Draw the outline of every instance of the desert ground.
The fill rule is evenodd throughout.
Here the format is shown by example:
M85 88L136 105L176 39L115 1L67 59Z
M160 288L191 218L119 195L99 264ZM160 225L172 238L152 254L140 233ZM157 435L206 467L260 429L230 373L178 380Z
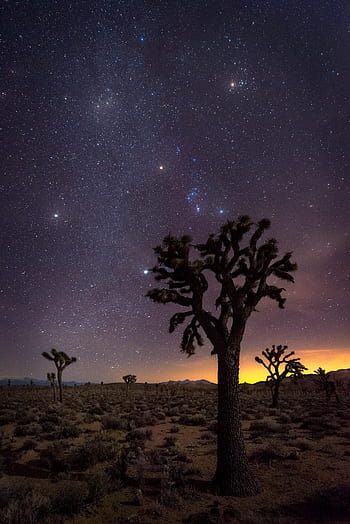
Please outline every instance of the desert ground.
M211 492L210 482L215 469L216 445L216 386L195 386L133 384L127 394L126 384L107 384L64 387L64 404L53 403L50 387L6 386L0 390L0 522L8 524L51 523L84 524L241 523L251 524L330 523L350 522L350 415L349 392L347 388L339 389L339 402L335 397L328 400L312 380L289 382L282 388L280 408L270 409L270 389L265 383L241 385L242 421L247 451L251 465L262 487L262 493L251 498L219 497Z

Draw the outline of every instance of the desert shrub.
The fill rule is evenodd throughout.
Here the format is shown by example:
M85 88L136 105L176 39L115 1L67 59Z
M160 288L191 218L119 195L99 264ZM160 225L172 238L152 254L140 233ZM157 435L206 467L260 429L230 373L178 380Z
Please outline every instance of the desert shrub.
M172 436L168 436L164 438L164 447L172 447L176 445L177 438Z
M190 466L185 469L184 474L186 476L202 476L200 469L193 466Z
M193 415L184 415L180 417L179 422L180 424L197 426L202 425L202 426L206 425L207 421L208 420L204 417L205 416L200 414L197 414Z
M155 419L159 421L160 420L165 420L166 416L166 414L162 411L158 410L154 410L156 411L153 411L153 415L155 418Z
M58 489L55 495L52 500L52 506L53 512L63 515L72 515L80 512L84 506L87 500L88 494L88 489L86 483L80 483L69 481L61 485Z
M10 482L4 482L0 487L0 491L5 498L1 500L0 521L9 524L35 524L42 521L48 514L51 508L51 504L49 499L37 490L32 487L28 482L23 482L19 484L15 485Z
M69 458L73 466L74 467L83 470L100 462L110 460L115 457L116 451L116 441L97 436L93 439L87 441L79 447L74 450Z
M276 433L281 432L282 428L282 426L276 422L272 421L255 421L250 423L249 431L253 434L251 435L255 437L258 436L264 436L272 433Z
M254 418L254 416L248 413L244 412L243 412L241 416L241 419L244 420L253 420Z
M93 423L94 422L100 419L99 418L99 417L95 415L89 413L85 413L84 417L83 418L83 422L87 424Z
M301 451L305 451L313 449L313 445L311 441L307 439L301 438L297 439L292 443L293 448L294 447L295 447Z
M67 422L60 424L56 429L53 436L54 439L70 438L74 438L79 436L80 432L79 425L68 422Z
M127 427L127 423L125 419L122 419L114 415L110 414L106 415L105 415L101 418L101 422L104 429L109 430L107 429L118 430L125 430Z
M346 439L349 439L350 442L350 430L346 429L342 431L340 431L338 436Z
M192 459L185 454L186 453L180 452L176 454L174 458L177 461L187 463L192 462Z
M110 464L109 464L105 470L106 473L110 479L113 485L114 489L121 487L122 483L126 478L128 466L129 458L129 449L125 447L122 447L116 459Z
M146 452L146 456L150 464L155 465L162 465L166 463L167 461L167 457L165 457L161 449L156 448L152 448Z
M90 407L89 408L87 411L90 415L104 415L105 411L98 405L94 405Z
M152 431L151 429L143 428L135 428L126 435L126 440L133 441L140 441L151 440L152 438Z
M170 433L178 433L179 431L179 427L177 426L172 426L170 429Z
M34 421L34 417L32 414L25 412L26 413L21 412L20 414L18 413L17 412L16 417L21 425L27 425L33 422Z
M39 418L39 422L40 424L49 423L56 425L58 424L60 420L58 414L55 412L57 411L48 410L48 412L44 414Z
M40 422L41 426L41 429L43 433L52 434L55 432L57 427L58 423L53 422L49 421L42 421L44 422Z
M26 436L28 435L27 431L27 427L25 426L19 425L17 424L14 429L13 434L16 437Z
M215 439L214 434L206 431L202 433L199 438L202 440L211 441L213 441Z
M108 493L110 490L110 478L107 473L103 472L100 472L89 475L87 480L88 488L87 503L95 503Z
M282 458L282 454L276 448L274 444L269 443L269 444L263 447L257 449L252 453L250 455L250 459L258 463L264 463L270 465L275 460Z
M293 413L289 416L291 417L291 422L294 423L301 423L303 420L303 414L301 413L295 412L297 413Z
M5 409L4 409L0 411L0 426L13 423L15 421L16 417L16 412L11 410Z
M170 417L175 417L180 415L180 411L178 407L173 407L175 408L171 408L166 411L166 415Z
M22 446L22 450L32 450L36 449L37 445L37 442L31 439L27 439L23 444Z
M313 416L307 416L304 420L300 427L303 429L307 429L314 433L323 434L332 434L336 431L340 429L341 427L340 423L333 418L329 417L325 417L325 416L321 418Z
M69 459L67 453L67 445L63 442L57 442L50 445L46 449L41 451L40 457L46 467L53 473L58 473L62 472L66 473L70 471L70 464Z
M291 419L290 415L283 413L277 418L277 421L281 424L287 424L291 423Z
M327 488L312 495L304 502L292 507L295 512L299 515L301 514L307 521L327 523L332 522L350 522L350 486L345 484L341 484L336 486ZM311 520L307 520L309 516Z
M135 417L135 425L138 427L148 426L152 426L156 425L157 421L157 419L149 411L147 412L141 413L139 416Z

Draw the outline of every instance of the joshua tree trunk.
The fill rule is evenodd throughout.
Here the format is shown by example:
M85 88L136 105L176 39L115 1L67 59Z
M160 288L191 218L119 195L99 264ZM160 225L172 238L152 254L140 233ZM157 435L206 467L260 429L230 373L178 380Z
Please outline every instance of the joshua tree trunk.
M239 391L239 365L240 343L228 348L215 348L218 356L218 432L217 455L217 468L214 476L213 483L219 495L234 496L251 496L259 493L260 487L249 469L241 426Z
M271 408L277 408L279 404L279 398L280 384L279 380L272 385L272 401Z
M58 385L59 389L59 400L62 404L63 400L63 395L62 378L62 370L58 369L57 376Z
M55 383L52 384L53 396L53 401L56 402L56 388Z

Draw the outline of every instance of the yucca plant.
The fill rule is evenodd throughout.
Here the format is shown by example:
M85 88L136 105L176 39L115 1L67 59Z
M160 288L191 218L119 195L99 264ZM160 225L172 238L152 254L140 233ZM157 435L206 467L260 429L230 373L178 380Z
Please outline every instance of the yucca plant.
M66 353L62 351L58 351L53 348L50 352L42 352L42 356L49 360L54 362L57 370L57 378L59 390L59 401L63 403L62 373L64 369L69 365L77 361L76 357L69 357Z
M56 386L55 382L56 378L56 374L52 372L52 373L47 372L47 378L50 383L53 393L53 401L56 402Z
M271 387L272 401L271 408L277 408L279 404L279 394L282 381L288 376L296 378L300 378L307 369L300 361L300 358L291 357L296 353L293 351L285 353L288 348L288 345L277 345L279 346L272 345L272 348L266 348L262 353L265 360L258 356L255 357L255 361L265 367L269 374L266 380Z
M147 296L156 303L177 305L182 308L171 317L169 331L173 332L177 326L185 323L181 345L182 351L189 356L194 354L197 346L204 346L203 332L212 346L212 353L218 357L218 424L217 467L213 483L219 495L243 496L254 495L261 491L248 465L241 426L239 394L239 367L241 344L247 321L262 299L269 298L277 302L283 310L286 299L283 295L284 288L275 285L276 278L289 282L295 282L291 273L298 267L291 259L292 253L288 252L279 259L277 241L273 238L260 243L261 238L270 225L270 220L264 219L255 224L248 216L242 216L236 221L230 221L223 225L217 234L211 234L204 244L194 244L190 236L175 237L169 234L155 250L157 264L152 270L158 282L163 283L163 287L148 291ZM190 257L195 249L199 254L199 258Z

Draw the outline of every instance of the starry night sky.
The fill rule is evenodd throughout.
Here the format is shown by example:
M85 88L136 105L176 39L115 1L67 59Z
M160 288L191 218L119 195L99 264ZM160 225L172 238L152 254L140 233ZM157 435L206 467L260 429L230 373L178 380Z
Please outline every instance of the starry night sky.
M265 377L253 357L270 344L288 344L312 371L320 365L328 370L350 366L349 330L348 326L349 290L350 48L350 3L346 0L229 0L124 0L26 0L1 2L1 160L0 210L1 224L0 285L1 313L0 376L31 376L43 379L51 366L40 354L54 347L79 359L64 373L67 380L119 381L125 373L136 373L139 381L197 378L215 379L216 359L210 356L209 343L189 360L179 352L181 330L168 334L168 319L175 309L153 303L144 296L155 284L152 274L143 273L157 262L152 250L166 234L191 234L199 243L226 221L247 213L256 220L266 217L273 221L269 235L278 238L281 253L292 250L299 267L294 285L288 283L286 309L282 311L268 298L248 322L242 357L242 380Z

